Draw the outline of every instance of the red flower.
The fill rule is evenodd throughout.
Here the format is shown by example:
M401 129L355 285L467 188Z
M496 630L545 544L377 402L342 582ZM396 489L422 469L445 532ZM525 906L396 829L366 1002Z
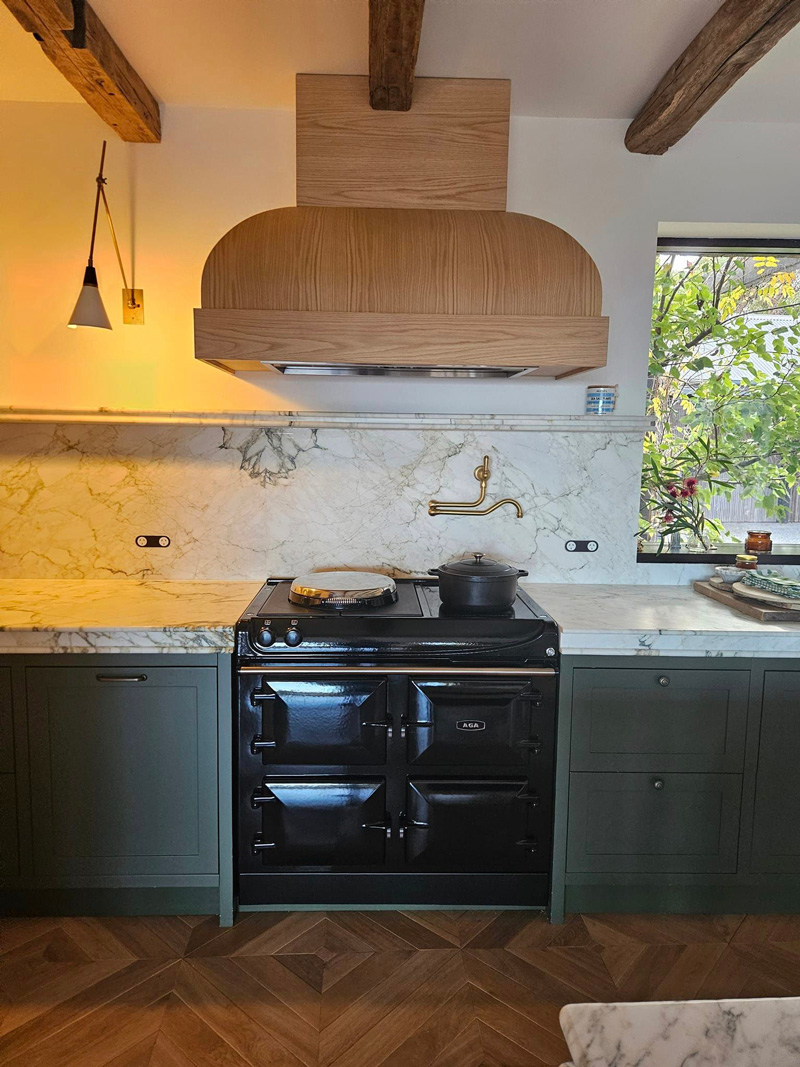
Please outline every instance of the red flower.
M685 495L692 496L697 494L698 479L693 477L689 477L684 480L683 484L687 492ZM685 494L682 491L681 496Z
M668 493L671 497L676 498L681 494L677 487L672 484L668 484L666 487Z
M680 490L680 497L684 499L688 498L696 492L693 488L692 490L684 488Z
M664 523L671 523L675 521L675 516L671 511L667 511L664 516Z

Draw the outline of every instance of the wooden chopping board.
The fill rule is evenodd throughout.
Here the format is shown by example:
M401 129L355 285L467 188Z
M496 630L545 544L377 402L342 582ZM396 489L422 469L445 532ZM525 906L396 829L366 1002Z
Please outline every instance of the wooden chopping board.
M800 605L797 610L780 607L771 607L765 604L761 605L755 601L743 598L730 591L727 587L716 585L707 580L696 580L694 584L694 589L701 594L728 606L747 616L766 622L775 621L800 621Z

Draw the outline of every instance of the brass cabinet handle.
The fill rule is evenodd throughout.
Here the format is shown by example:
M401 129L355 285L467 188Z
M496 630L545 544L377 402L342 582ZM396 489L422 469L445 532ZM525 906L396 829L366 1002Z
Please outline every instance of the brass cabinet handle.
M133 675L112 675L96 674L96 680L99 682L109 682L132 683L143 682L147 680L147 674Z

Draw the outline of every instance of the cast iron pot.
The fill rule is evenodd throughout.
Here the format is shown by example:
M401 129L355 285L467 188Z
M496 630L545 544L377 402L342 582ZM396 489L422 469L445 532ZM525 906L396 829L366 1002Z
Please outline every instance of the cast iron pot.
M438 576L440 597L444 608L449 612L455 613L491 615L504 613L512 607L517 593L518 577L527 576L528 572L486 557L481 553L476 552L470 557L432 569L428 573Z

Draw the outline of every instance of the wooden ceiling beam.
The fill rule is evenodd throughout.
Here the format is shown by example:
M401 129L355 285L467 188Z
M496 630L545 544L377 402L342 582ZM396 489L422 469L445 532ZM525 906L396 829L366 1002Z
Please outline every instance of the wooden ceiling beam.
M22 6L34 10L38 28L32 30L47 57L101 118L126 142L157 143L161 138L160 110L158 102L122 52L90 5L84 0L69 0L72 21L67 29L44 18L47 8L61 6L63 0L2 0L26 29L31 29L27 12L19 13Z
M415 73L425 0L369 0L369 76L370 106L376 110L407 111L411 108Z
M71 30L74 23L73 9L71 0L4 0L5 5L28 32L42 34L59 30Z
M647 102L627 130L625 144L632 153L662 154L679 141L731 86L778 43L800 20L800 0L726 0L667 72Z

